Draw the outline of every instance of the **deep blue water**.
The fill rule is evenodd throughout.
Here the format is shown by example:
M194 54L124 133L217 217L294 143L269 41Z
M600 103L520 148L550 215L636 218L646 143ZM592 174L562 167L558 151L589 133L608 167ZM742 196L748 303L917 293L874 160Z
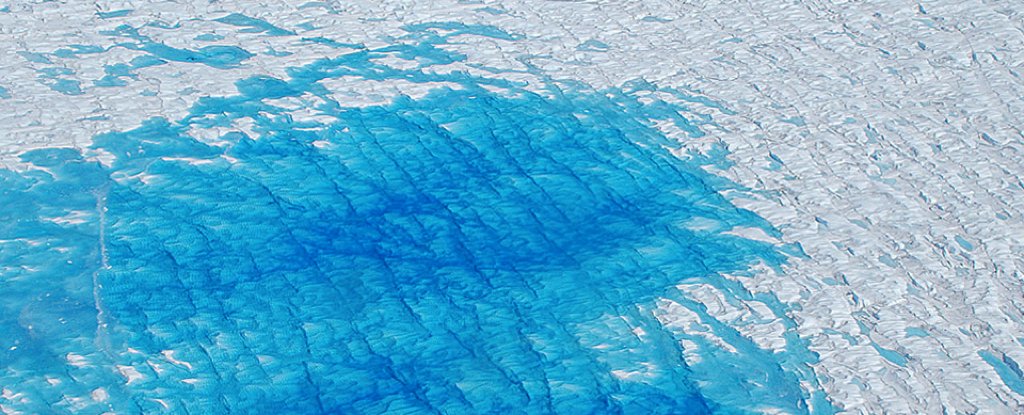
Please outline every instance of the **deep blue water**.
M792 249L721 233L740 225L778 234L766 221L724 199L718 191L734 185L700 168L725 162L723 154L679 159L666 149L677 146L651 126L651 119L669 119L695 137L710 118L688 114L687 106L638 99L655 86L638 81L622 89L596 91L581 84L551 82L534 93L514 83L465 74L387 68L371 60L388 53L438 65L463 59L434 47L445 39L425 34L429 27L411 28L423 42L350 53L291 70L286 80L262 76L237 81L238 95L201 99L183 120L151 119L138 128L98 135L84 154L72 149L35 149L22 157L39 170L0 172L0 264L4 265L0 305L2 383L17 383L23 408L67 411L75 406L61 395L86 397L102 386L110 398L81 405L130 413L632 413L743 413L760 404L799 414L812 398L798 384L813 377L806 365L815 359L795 333L785 354L763 351L674 288L681 281L703 281L722 289L734 300L766 301L785 323L785 308L772 296L750 294L719 274L741 274L757 263L778 268ZM401 97L384 106L356 107L334 99L318 80L345 76L373 80L446 81L460 88L440 88L420 99ZM657 298L669 298L697 312L716 335L732 343L738 352L721 350L699 335L667 331L651 314ZM228 67L240 63L250 52L223 47L175 51L125 29L154 58ZM230 125L241 118L253 118L259 138L228 132L220 146L199 141L189 130ZM296 122L288 112L266 100L300 96L333 122ZM678 341L684 337L701 345L702 362L687 366ZM286 36L289 32L238 15L225 23ZM142 377L127 384L119 368L133 367ZM501 37L494 28L444 27ZM669 90L697 106L716 103ZM124 66L110 79L131 79L132 67ZM106 166L90 157L101 152L114 156ZM697 220L714 225L695 230L685 226ZM616 370L643 374L620 380ZM83 355L85 366L67 364Z

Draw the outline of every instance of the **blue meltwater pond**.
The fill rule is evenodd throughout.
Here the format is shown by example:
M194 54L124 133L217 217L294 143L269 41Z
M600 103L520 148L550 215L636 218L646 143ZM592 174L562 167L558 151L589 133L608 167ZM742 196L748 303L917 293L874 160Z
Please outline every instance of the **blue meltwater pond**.
M756 405L806 413L812 397L799 386L815 357L794 334L785 353L763 350L713 318L674 287L682 281L704 280L741 300L753 297L720 274L742 274L758 263L778 268L787 248L722 233L739 226L779 234L761 218L728 202L718 191L732 185L700 168L723 160L707 156L679 159L667 150L677 145L652 126L651 119L668 120L693 135L700 135L698 116L684 118L685 106L640 97L648 85L605 91L554 83L534 93L513 84L456 73L447 75L389 69L373 62L374 53L360 52L294 69L287 80L258 76L237 82L239 95L202 99L183 120L152 119L135 129L96 136L88 150L40 149L22 156L35 170L0 171L0 260L8 277L0 294L4 384L18 384L27 408L71 407L61 396L89 396L102 387L103 398L78 403L123 412L229 413L741 413ZM400 97L385 105L353 106L332 97L319 81L343 76L450 84L419 98ZM734 351L664 327L652 313L661 297L693 309ZM330 122L298 121L271 99L302 99ZM250 118L258 137L230 131L214 146L195 132L229 125ZM687 364L680 339L701 345L701 358Z

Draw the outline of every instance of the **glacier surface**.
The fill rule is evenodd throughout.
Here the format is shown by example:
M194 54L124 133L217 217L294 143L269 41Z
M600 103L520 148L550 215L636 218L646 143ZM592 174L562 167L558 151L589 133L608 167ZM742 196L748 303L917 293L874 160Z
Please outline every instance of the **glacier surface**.
M434 2L154 2L17 2L1 8L0 137L0 411L12 413L1012 413L1024 411L1022 245L1021 119L1024 7L1012 2L640 2L444 1Z

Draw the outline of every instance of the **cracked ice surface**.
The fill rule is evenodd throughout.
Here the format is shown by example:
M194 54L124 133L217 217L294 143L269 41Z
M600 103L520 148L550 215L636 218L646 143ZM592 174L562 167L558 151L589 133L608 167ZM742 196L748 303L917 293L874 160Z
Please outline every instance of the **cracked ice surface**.
M0 236L4 312L0 407L7 413L249 412L260 407L287 412L678 412L1020 413L1024 408L1022 297L1022 92L1024 7L1012 1L898 2L508 2L493 2L71 2L13 2L0 11L0 128L4 227Z

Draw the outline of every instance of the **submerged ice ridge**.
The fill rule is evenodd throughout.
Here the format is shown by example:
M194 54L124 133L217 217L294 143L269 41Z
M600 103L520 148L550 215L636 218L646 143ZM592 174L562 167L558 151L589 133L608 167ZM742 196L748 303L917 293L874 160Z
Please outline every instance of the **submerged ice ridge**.
M206 413L269 411L277 413L751 413L771 409L792 413L831 411L807 365L816 358L796 335L782 303L769 295L753 295L722 274L743 275L756 265L778 268L796 248L740 237L729 232L744 227L777 237L779 232L752 212L737 208L718 192L733 185L700 167L723 162L712 156L679 159L668 151L675 147L651 122L669 119L677 129L697 136L708 119L687 115L687 107L652 98L655 86L639 81L624 88L595 91L584 85L551 81L538 93L514 83L456 72L441 74L422 68L401 70L374 61L387 55L444 65L464 58L436 47L446 39L429 31L436 28L501 37L497 28L458 25L429 25L408 28L422 42L354 52L290 70L288 80L259 75L236 82L237 95L201 99L182 120L155 118L134 129L98 135L87 150L39 149L21 156L34 170L0 171L6 289L1 295L4 363L5 408L29 412L41 410ZM728 293L727 302L758 301L787 327L784 350L765 350L710 314L675 285L696 280ZM353 106L335 98L322 81L342 78L448 84L418 98L402 96L385 105ZM691 311L700 321L674 327L655 308L667 302ZM284 35L279 28L236 17L230 23ZM317 113L321 121L297 120L287 102ZM665 90L695 105L721 106L705 99ZM685 344L701 358L686 361ZM249 134L236 126L250 122Z

